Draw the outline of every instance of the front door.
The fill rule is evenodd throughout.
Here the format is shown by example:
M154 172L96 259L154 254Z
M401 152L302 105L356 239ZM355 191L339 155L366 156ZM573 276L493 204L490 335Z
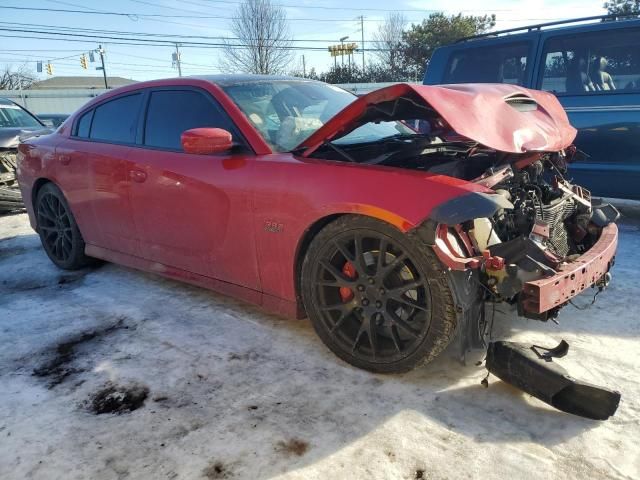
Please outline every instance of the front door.
M212 155L187 154L182 151L180 136L186 130L199 127L217 127L231 131L235 141L241 142L231 121L209 94L199 89L173 88L152 90L149 94L141 148L135 148L132 157L134 167L131 200L135 222L141 244L141 256L154 262L255 289L259 288L252 222L251 194L246 187L253 168L252 154L245 148L238 146L228 153Z

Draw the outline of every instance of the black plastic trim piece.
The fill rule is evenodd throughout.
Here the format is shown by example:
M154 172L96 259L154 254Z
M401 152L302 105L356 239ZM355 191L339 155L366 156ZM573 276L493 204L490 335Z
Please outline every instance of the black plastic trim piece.
M580 381L572 378L564 368L546 358L540 358L530 345L504 341L498 341L489 343L486 362L487 370L502 380L556 408L567 413L595 420L605 420L614 415L618 407L621 397L619 392ZM556 349L569 349L561 343Z

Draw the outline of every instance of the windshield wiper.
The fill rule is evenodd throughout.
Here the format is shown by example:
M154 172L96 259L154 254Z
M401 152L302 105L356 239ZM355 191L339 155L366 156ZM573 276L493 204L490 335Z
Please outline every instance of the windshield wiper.
M410 139L408 140L417 139L425 139L433 140L433 137L429 134L425 133L421 133L415 132L417 133L400 133L392 135L387 137L383 137L380 141L393 140L399 140Z
M339 154L348 161L353 163L357 163L357 161L351 156L343 150L335 145L331 142L328 141L323 144L323 146L327 146L329 147Z

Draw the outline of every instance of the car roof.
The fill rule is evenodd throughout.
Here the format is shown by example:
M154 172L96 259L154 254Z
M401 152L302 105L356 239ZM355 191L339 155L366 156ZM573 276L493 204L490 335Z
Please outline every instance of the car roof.
M16 105L16 103L11 100L6 98L0 97L0 104L5 105Z
M280 75L268 75L246 74L218 74L214 75L202 75L190 76L189 78L204 80L215 84L221 87L226 87L239 84L258 83L281 81L315 82L314 80L292 76Z
M119 95L149 88L161 87L188 86L198 85L203 86L203 83L209 83L221 89L231 86L255 83L264 83L285 81L289 82L306 83L323 83L318 81L299 77L289 76L263 75L243 74L215 74L211 75L199 75L148 80L125 85L106 92L92 99L73 114L79 114L91 108L97 104Z
M564 33L590 31L605 30L640 26L640 19L636 18L619 18L609 15L602 16L585 17L561 21L557 21L540 24L512 28L505 30L490 32L473 36L462 38L446 47L474 46L481 43L490 43L503 40L515 40L528 38L549 32L553 33L560 32Z

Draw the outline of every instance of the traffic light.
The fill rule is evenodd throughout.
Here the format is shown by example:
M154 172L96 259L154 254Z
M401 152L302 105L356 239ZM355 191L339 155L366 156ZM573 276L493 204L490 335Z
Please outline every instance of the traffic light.
M86 55L84 54L82 54L80 58L80 63L83 69L87 69L88 68L88 64Z
M46 71L48 75L53 75L54 70L53 65L52 63L48 62L46 65Z

